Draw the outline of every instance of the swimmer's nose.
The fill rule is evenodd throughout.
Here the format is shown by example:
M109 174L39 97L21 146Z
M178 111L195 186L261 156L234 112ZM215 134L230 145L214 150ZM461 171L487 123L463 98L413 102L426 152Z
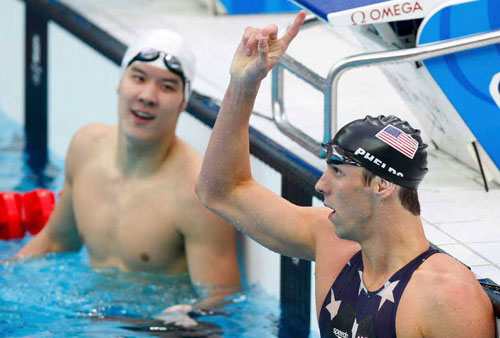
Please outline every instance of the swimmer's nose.
M325 174L324 172L322 175L315 185L315 190L323 195L327 195L327 188L325 184L325 179L326 181Z
M157 103L158 102L157 95L158 95L157 90L154 84L150 83L152 84L145 84L142 88L142 90L139 95L139 101L145 105L146 106L150 107L154 107Z

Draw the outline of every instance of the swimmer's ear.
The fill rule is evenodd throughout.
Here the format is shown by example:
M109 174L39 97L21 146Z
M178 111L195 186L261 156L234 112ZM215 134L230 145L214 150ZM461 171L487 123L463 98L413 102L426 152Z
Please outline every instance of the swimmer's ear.
M382 178L378 177L377 188L377 192L378 196L382 199L384 199L388 198L394 194L396 190L396 185L393 183L386 180Z
M178 112L182 112L186 110L188 103L186 100L183 100L183 103L181 104L180 111Z
M123 79L123 76L119 81L116 88L116 94L119 95L120 95L120 90Z

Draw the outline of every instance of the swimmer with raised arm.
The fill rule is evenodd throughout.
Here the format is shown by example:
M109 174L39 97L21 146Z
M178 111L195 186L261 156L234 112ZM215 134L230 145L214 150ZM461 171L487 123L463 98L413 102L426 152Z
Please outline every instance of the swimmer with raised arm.
M118 126L94 124L83 127L73 137L65 162L65 180L62 196L45 228L39 234L17 253L16 258L48 253L79 250L85 244L93 267L112 266L128 271L141 271L170 274L189 273L191 280L212 292L202 306L210 306L210 301L240 290L240 280L237 262L235 230L223 220L204 208L195 194L194 188L202 162L202 156L174 134L179 115L186 107L195 73L195 60L193 54L183 39L176 33L166 30L154 30L146 33L127 49L121 64L122 75L118 87Z
M427 170L427 152L418 130L394 116L368 117L346 124L325 147L327 153L327 168L315 186L317 191L323 194L325 207L298 207L256 183L252 177L249 159L249 120L261 81L278 61L297 34L306 14L300 11L292 25L281 39L277 37L277 26L269 25L262 29L247 27L232 61L230 81L208 146L197 187L197 192L204 205L265 246L283 255L315 261L316 307L322 337L382 338L393 337L470 337L493 338L495 329L493 310L489 299L471 272L454 258L431 249L423 231L417 189Z

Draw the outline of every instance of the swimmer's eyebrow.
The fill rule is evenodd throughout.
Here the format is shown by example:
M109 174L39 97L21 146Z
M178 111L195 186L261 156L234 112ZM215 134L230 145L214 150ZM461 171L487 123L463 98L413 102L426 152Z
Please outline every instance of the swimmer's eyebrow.
M160 77L159 82L169 82L173 84L180 85L180 79L177 78L176 75L172 75L172 77L165 78L161 78ZM141 69L133 66L131 68L132 73L133 72L137 72L142 74L143 75L148 75L148 73Z
M146 75L147 73L141 69L133 66L131 66L131 71L140 73Z

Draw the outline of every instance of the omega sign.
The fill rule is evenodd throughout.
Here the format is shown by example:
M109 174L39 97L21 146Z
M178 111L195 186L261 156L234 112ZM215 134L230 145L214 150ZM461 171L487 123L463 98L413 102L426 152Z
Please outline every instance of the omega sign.
M351 21L353 25L364 24L368 19L370 22L374 22L382 20L386 21L391 19L396 20L399 16L407 14L414 14L417 12L423 12L423 9L418 0L413 2L409 1L408 2L400 3L395 4L381 8L376 8L369 10L362 10L354 11L351 15Z

